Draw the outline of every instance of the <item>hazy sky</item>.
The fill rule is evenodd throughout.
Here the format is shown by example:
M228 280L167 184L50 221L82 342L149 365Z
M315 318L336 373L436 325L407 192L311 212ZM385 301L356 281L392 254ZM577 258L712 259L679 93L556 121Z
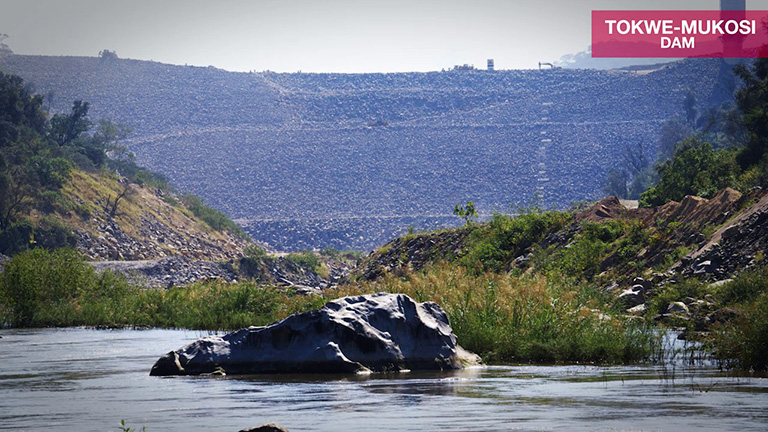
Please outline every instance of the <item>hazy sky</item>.
M719 9L719 0L315 0L120 0L0 0L0 32L10 35L5 42L18 54L30 54L94 56L104 49L116 51L120 57L205 66L211 65L233 71L377 72L438 70L465 63L485 68L486 58L494 58L498 69L533 68L540 61L555 61L565 54L583 51L590 43L590 12L594 9ZM768 0L747 0L748 9L768 10Z

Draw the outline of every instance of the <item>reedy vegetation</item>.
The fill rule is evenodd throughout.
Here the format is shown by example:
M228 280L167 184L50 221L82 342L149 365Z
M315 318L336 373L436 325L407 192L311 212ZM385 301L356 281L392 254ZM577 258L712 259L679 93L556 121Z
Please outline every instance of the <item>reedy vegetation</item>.
M295 295L289 291L245 281L234 284L212 281L171 289L140 289L109 272L98 274L73 251L62 249L50 252L40 248L17 255L7 263L5 272L0 275L0 321L13 326L143 326L219 330L229 330L254 325L265 325L296 313L318 308L327 301L338 297L383 291L405 293L420 301L435 301L446 310L461 344L479 353L488 361L566 361L616 363L638 361L648 358L654 351L655 340L649 328L604 315L599 309L606 301L597 291L586 286L573 286L551 281L543 276L516 278L497 273L470 274L464 267L444 263L426 271L399 278L388 276L377 282L346 286L326 292L323 297Z

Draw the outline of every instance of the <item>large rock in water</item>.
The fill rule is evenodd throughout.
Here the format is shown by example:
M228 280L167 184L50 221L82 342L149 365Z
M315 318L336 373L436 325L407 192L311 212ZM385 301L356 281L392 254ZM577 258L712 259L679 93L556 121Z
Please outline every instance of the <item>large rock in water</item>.
M251 327L221 336L205 337L160 358L152 368L150 375L194 375L206 373L247 374L282 373L346 373L364 371L389 371L425 369L437 370L461 368L468 365L481 363L479 357L460 348L445 313L437 304L430 302L418 303L406 295L381 293L370 295L342 298L328 303L321 309L291 316L283 320L265 327Z

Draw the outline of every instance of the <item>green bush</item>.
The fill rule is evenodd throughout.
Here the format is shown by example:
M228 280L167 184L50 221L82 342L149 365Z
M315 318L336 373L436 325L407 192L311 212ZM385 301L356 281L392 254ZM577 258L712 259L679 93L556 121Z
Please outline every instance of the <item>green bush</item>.
M570 221L570 214L561 212L527 212L516 217L496 213L487 225L480 226L469 235L467 251L461 261L466 267L478 273L489 270L498 272L507 269L513 258L520 255L532 245L542 240L548 234L562 227Z
M310 251L303 251L301 252L291 253L286 256L286 259L292 262L298 266L308 271L317 272L320 267L321 263L320 258L314 252Z
M250 258L256 259L260 259L266 256L267 254L263 248L256 244L251 244L246 247L243 252L244 256Z
M668 305L673 302L681 302L689 297L699 299L703 298L709 291L707 284L695 278L686 279L675 284L666 285L664 288L648 301L648 314L655 315L666 313Z
M57 189L61 188L68 179L73 168L73 164L68 160L64 158L52 158L41 156L34 156L28 161L27 166L36 173L42 187L47 188Z
M137 184L144 186L146 186L165 191L170 191L170 183L167 177L161 174L152 172L145 169L139 169L130 179Z
M764 293L753 301L740 308L741 316L721 326L715 327L709 344L716 356L724 366L731 368L738 368L745 370L768 371L768 318L768 293Z
M626 220L609 220L604 222L584 222L570 244L559 250L548 250L536 257L539 264L551 274L590 280L602 271L607 266L632 262L641 248L648 244L648 233L639 222Z
M46 190L40 194L39 201L39 207L44 213L49 214L56 212L61 213L65 213L72 208L71 204L62 196L60 192L53 190Z
M716 295L720 302L727 305L754 301L759 296L768 291L768 267L762 267L751 271L744 272L737 276L732 281L722 285L718 289Z
M319 253L323 256L325 257L334 258L339 256L343 253L341 251L335 248L331 247L327 247L322 249L321 249Z
M37 224L35 228L35 233L34 237L36 246L48 249L54 249L67 247L74 248L76 245L77 237L68 226L61 222L50 217L43 217Z
M660 179L657 185L650 188L641 195L640 204L643 208L662 205L670 201L680 201L687 195L694 195L707 198L711 197L719 190L729 186L737 186L737 177L740 171L735 159L735 152L724 149L714 149L709 143L701 142L695 139L690 139L683 142L676 151L673 158L659 165L657 169Z

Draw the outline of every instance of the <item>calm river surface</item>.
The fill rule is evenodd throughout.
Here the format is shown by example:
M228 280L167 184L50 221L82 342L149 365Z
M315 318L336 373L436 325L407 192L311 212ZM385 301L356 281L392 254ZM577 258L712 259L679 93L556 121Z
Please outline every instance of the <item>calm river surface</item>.
M273 420L294 431L474 431L543 430L689 431L768 431L768 378L727 377L711 367L675 368L673 380L659 367L525 366L502 366L448 373L409 373L379 376L320 376L178 377L171 378L149 377L149 371L156 358L205 334L197 332L165 330L96 330L76 329L0 330L0 430L116 431L122 418L129 426L154 432L191 430L233 432Z

